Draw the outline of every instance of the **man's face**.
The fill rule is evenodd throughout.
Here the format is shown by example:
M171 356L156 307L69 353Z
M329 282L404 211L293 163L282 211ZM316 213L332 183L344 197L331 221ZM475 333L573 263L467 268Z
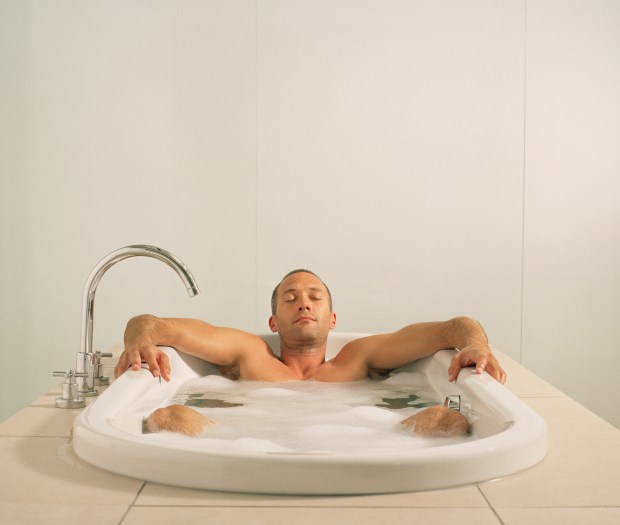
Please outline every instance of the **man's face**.
M287 277L280 285L277 292L276 313L269 318L269 325L272 332L278 332L283 342L289 345L319 345L324 342L330 329L335 328L336 316L331 310L328 291L319 278L306 272L298 272Z

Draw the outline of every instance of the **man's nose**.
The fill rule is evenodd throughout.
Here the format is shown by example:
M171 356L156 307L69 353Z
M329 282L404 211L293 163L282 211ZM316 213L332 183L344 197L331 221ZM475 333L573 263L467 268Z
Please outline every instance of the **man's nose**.
M301 297L301 300L298 309L300 310L298 311L308 310L308 312L311 308L311 303L308 297Z

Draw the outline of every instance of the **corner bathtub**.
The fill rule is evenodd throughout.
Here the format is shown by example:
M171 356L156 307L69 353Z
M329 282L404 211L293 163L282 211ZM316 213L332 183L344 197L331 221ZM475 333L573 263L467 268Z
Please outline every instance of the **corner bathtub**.
M357 439L356 446L343 452L302 450L286 452L205 447L203 439L171 434L141 435L142 418L157 408L169 405L187 383L218 372L209 363L166 349L171 361L171 382L161 384L146 370L124 373L75 419L72 447L80 458L100 468L124 475L158 483L194 488L226 491L279 494L359 494L402 492L444 488L502 477L530 467L542 460L547 450L546 426L542 418L486 373L478 375L471 369L462 370L456 383L447 382L447 370L453 351L443 351L395 371L394 377L406 372L411 377L423 377L427 394L432 391L434 404L443 404L445 397L461 395L463 413L471 422L471 433L466 439L446 438L431 440L422 446L412 446L423 438L411 437L411 446L366 451ZM346 342L366 334L331 333L328 340L327 359L333 357ZM263 335L275 352L279 352L277 335ZM248 418L248 435L251 435L251 420ZM270 383L276 387L287 383Z

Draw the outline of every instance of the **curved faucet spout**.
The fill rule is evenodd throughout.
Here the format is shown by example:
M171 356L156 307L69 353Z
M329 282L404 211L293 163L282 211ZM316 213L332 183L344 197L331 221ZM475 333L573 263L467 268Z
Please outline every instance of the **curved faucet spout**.
M160 260L175 270L183 282L190 297L198 295L200 291L192 274L182 261L169 252L156 246L144 245L131 245L117 250L109 254L98 263L91 273L86 283L83 298L81 352L82 356L78 356L78 370L83 371L88 368L89 377L85 381L87 389L94 392L94 378L91 383L90 366L80 363L80 357L85 360L90 358L94 354L92 350L94 310L94 304L96 289L103 275L111 266L124 259L137 256L146 256Z

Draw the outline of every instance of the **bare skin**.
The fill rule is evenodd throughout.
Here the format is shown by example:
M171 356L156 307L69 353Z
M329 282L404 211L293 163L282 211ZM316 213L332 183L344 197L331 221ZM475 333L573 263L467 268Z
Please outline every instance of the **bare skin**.
M443 349L459 349L448 368L449 380L455 381L462 367L475 366L477 373L486 372L503 384L507 377L490 349L485 333L477 322L466 317L459 317L448 321L411 324L395 332L364 337L350 342L332 359L325 361L327 334L336 326L336 315L331 309L327 288L319 279L311 273L299 272L287 277L280 283L277 294L276 311L269 319L270 330L280 333L281 358L277 357L263 339L253 334L231 328L217 327L200 320L170 318L164 319L149 315L141 315L130 320L125 331L125 349L115 369L116 378L128 369L139 370L142 362L147 363L153 376L170 380L170 365L167 357L160 347L168 346L218 365L226 376L245 380L278 381L315 379L319 381L336 382L356 381L367 378L373 370L392 370Z
M213 425L213 421L197 411L183 405L172 405L167 407L157 409L143 421L143 433L149 433L166 431L171 432L182 433L191 436L198 436L203 431L205 427Z
M433 406L403 420L400 424L403 427L408 429L413 433L423 437L437 438L463 436L469 431L470 426L466 417L458 411L441 406Z

